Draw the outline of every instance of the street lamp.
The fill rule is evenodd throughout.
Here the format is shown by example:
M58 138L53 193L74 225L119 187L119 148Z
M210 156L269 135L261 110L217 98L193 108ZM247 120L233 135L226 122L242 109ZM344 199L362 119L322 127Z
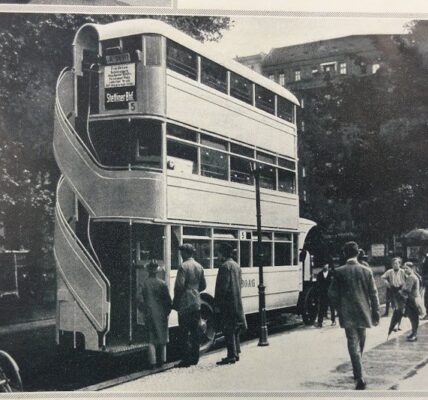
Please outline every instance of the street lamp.
M263 267L262 239L261 232L261 217L260 194L260 165L256 163L249 163L255 180L256 194L256 207L257 229L257 260L259 271L259 284L258 286L259 302L260 330L260 334L258 346L268 346L268 334L266 316L265 288L264 284Z

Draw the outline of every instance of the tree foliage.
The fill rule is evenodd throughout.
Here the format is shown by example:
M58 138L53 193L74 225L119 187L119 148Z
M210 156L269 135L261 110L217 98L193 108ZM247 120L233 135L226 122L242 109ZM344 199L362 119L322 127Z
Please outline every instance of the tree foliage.
M138 16L109 15L49 14L0 13L0 20L0 186L1 191L0 206L0 219L6 227L6 245L10 248L29 247L34 250L34 257L44 257L49 251L51 245L53 232L53 210L55 186L59 173L54 162L52 150L53 116L56 78L64 67L72 65L72 43L76 30L85 23L105 23L125 19L142 18ZM223 31L229 29L234 23L227 17L149 16L148 18L161 19L201 41L220 40Z

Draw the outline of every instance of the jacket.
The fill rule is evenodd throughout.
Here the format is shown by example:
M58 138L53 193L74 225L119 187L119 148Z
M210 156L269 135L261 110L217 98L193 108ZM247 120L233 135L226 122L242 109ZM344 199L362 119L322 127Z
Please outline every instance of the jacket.
M224 328L246 328L247 326L241 298L241 278L242 274L239 266L232 258L228 258L219 268L216 281L215 292L215 304L219 311L219 318Z
M174 290L174 298L173 307L180 313L192 312L200 310L201 305L200 294L206 288L206 284L203 267L197 262L193 258L189 258L179 267L176 278Z
M379 321L379 304L378 293L372 272L369 268L359 264L357 260L355 258L348 260L346 264L336 269L334 278L328 292L329 298L334 305L338 312L340 326L343 328L368 328Z

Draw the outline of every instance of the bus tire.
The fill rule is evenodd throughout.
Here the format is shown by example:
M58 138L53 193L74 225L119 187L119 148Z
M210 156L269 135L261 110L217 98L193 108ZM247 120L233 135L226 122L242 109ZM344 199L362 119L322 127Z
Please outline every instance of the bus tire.
M316 319L318 311L318 298L315 287L309 288L304 296L304 300L302 314L302 318L305 325L313 325Z
M3 351L0 351L0 392L23 392L23 387L18 365L12 357L7 353Z
M215 316L214 309L212 305L207 301L201 298L201 309L200 332L200 353L202 354L208 351L214 345L216 333Z

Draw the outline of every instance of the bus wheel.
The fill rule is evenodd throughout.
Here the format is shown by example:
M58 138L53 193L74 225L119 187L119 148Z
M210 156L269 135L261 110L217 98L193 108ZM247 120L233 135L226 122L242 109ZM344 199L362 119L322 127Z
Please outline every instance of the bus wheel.
M311 287L306 293L304 299L303 309L302 314L302 318L305 325L313 325L316 319L318 310L318 297L315 288Z
M209 350L213 346L215 338L216 333L215 324L215 318L214 311L212 305L205 301L201 299L201 309L200 332L200 352L203 353Z
M3 351L0 351L0 392L19 392L23 391L23 387L20 374L19 372L19 368L14 359L7 353Z

